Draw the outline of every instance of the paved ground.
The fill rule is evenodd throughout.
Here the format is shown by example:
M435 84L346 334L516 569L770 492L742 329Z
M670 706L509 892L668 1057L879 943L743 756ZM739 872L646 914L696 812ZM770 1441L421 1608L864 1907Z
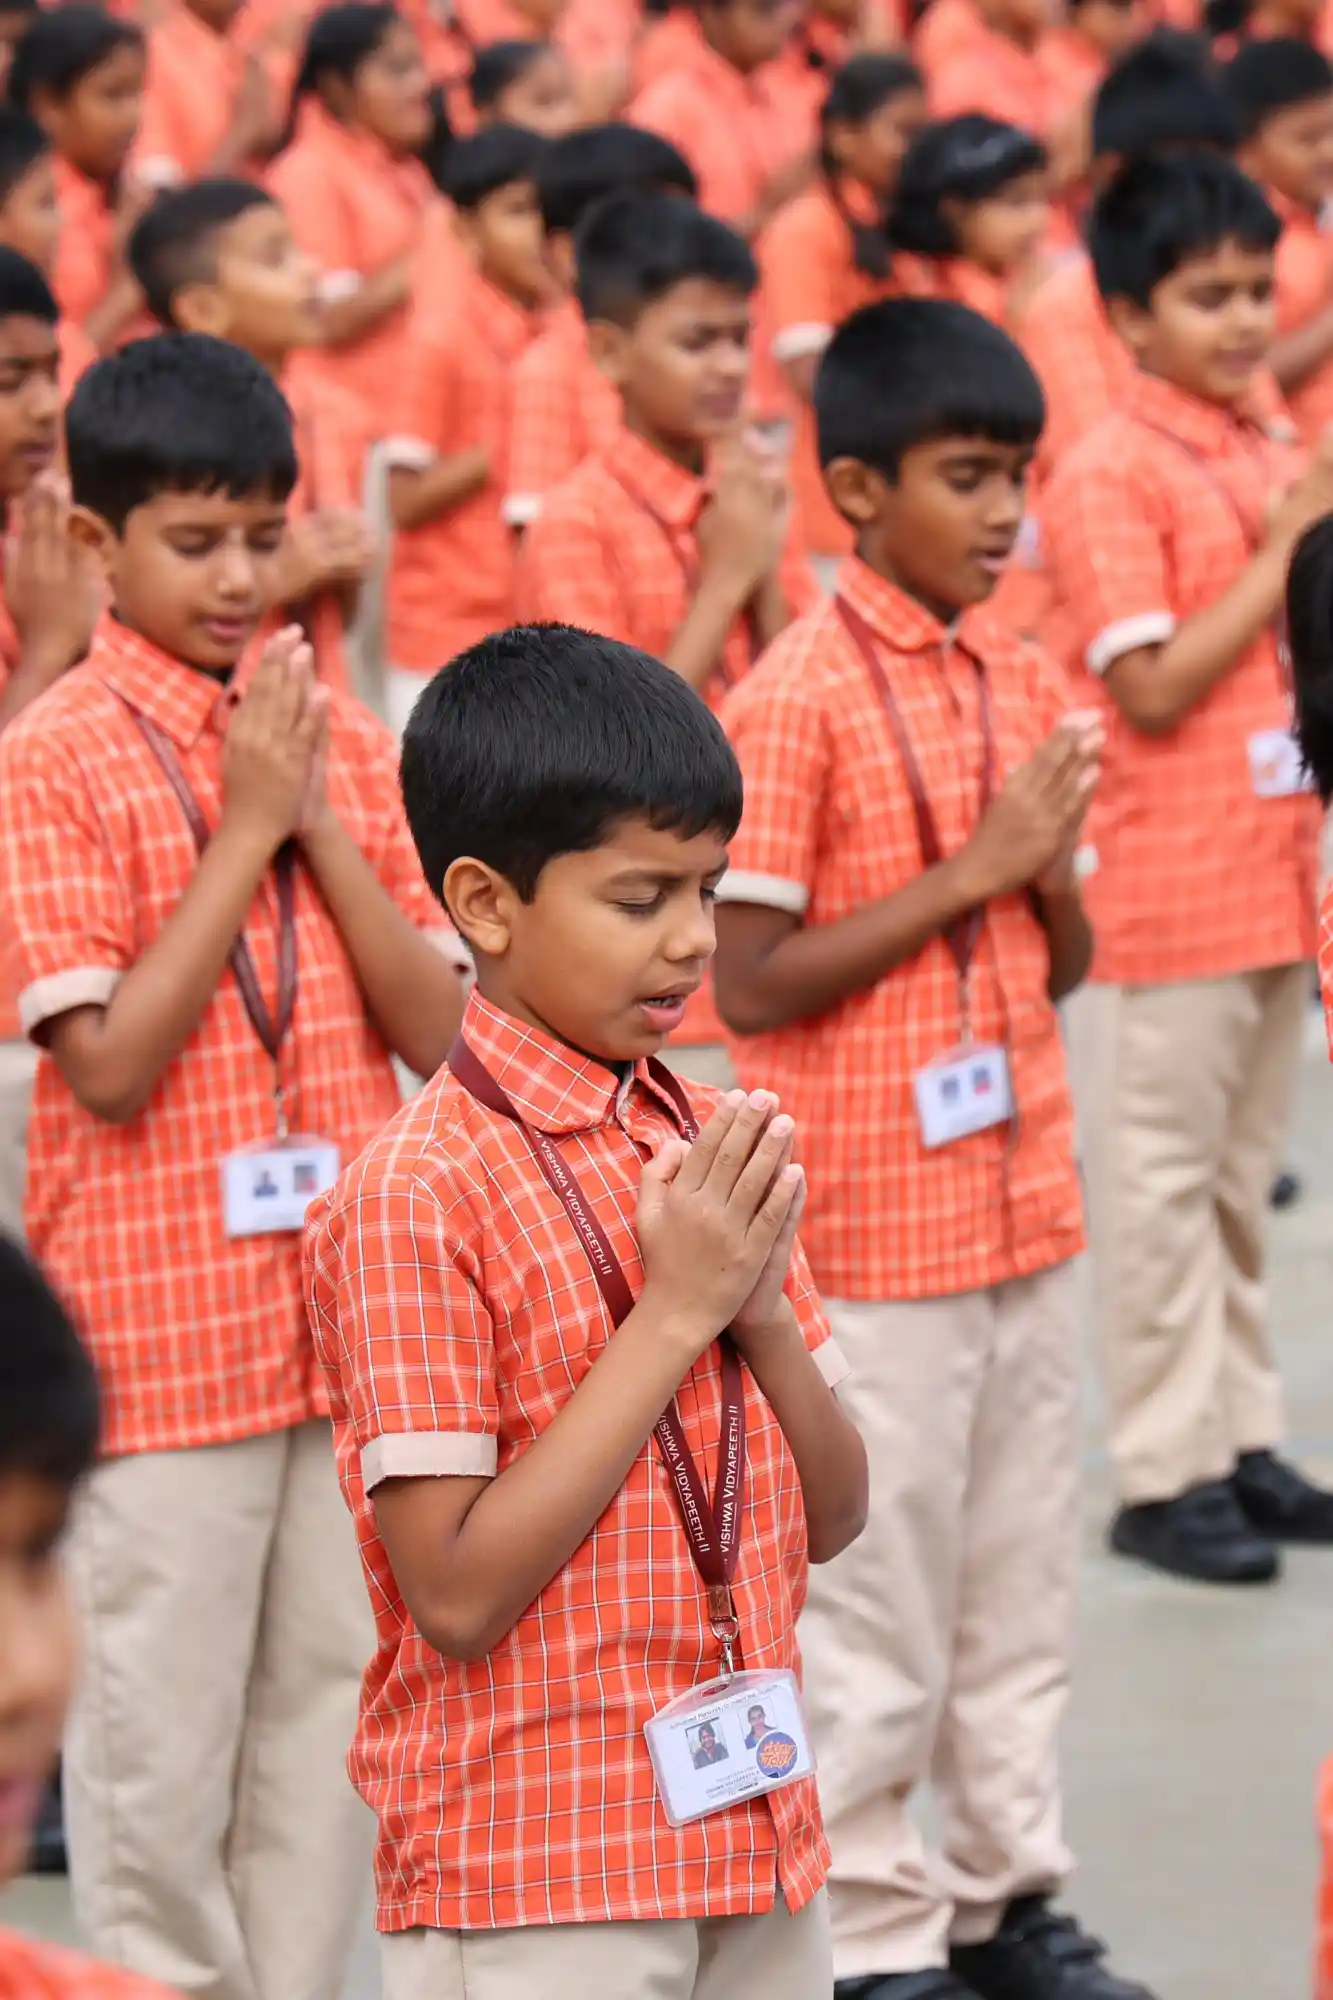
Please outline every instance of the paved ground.
M1296 1557L1281 1587L1254 1595L1213 1593L1157 1580L1106 1558L1099 1545L1109 1492L1090 1408L1082 1650L1068 1737L1070 1831L1083 1863L1074 1894L1084 1919L1114 1937L1119 1961L1149 1980L1164 2000L1303 2000L1308 1993L1313 1881L1312 1789L1317 1764L1333 1747L1333 1554ZM1297 1450L1308 1465L1333 1478L1333 1085L1314 1018L1291 1159L1308 1182L1304 1205L1275 1224L1275 1295ZM5 1920L55 1937L69 1935L63 1884L27 1883L0 1905ZM374 1945L368 1933L351 1981L349 2000L376 2000Z

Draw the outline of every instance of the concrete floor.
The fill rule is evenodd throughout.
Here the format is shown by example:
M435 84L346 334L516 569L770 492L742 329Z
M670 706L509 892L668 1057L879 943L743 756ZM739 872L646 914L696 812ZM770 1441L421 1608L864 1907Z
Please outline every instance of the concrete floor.
M1150 1983L1163 2000L1303 2000L1309 1993L1315 1850L1311 1805L1317 1766L1333 1749L1333 1553L1295 1556L1280 1587L1254 1594L1213 1592L1157 1579L1106 1557L1099 1545L1110 1493L1090 1406L1081 1652L1067 1740L1070 1832L1082 1866L1070 1896L1084 1920L1113 1939L1117 1961ZM1275 1321L1289 1388L1295 1450L1307 1466L1333 1480L1333 1085L1314 1014L1290 1160L1306 1179L1305 1202L1274 1224ZM71 1935L63 1883L23 1882L0 1903L0 1919L54 1938ZM350 1980L348 2000L373 2000L379 1991L369 1927Z

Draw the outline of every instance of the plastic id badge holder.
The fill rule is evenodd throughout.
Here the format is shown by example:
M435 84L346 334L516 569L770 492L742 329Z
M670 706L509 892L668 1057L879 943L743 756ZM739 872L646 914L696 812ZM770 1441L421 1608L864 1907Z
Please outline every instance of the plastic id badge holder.
M1248 738L1247 749L1253 793L1260 799L1284 798L1307 792L1313 787L1310 775L1305 769L1299 744L1291 730L1274 728L1255 732Z
M340 1170L339 1148L333 1143L295 1134L268 1147L230 1154L222 1159L224 1225L229 1239L300 1231L310 1203L335 1183Z
M1009 1121L1015 1113L1008 1053L1001 1045L965 1044L919 1071L913 1080L922 1144L927 1149L936 1149Z
M668 1822L677 1827L750 1798L767 1794L816 1771L816 1762L807 1737L796 1679L787 1669L745 1671L700 1685L668 1704L643 1726L658 1790Z

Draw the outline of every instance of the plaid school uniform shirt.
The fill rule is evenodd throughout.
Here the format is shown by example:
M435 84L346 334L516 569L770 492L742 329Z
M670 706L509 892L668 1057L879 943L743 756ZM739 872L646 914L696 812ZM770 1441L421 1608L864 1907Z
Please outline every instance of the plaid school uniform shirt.
M1163 736L1137 731L1114 704L1103 677L1125 653L1168 642L1178 627L1216 602L1244 571L1264 538L1269 502L1300 472L1300 449L1275 439L1255 416L1208 405L1147 374L1137 374L1124 404L1068 455L1042 499L1043 545L1055 601L1049 633L1079 682L1078 700L1100 705L1108 730L1101 781L1086 827L1091 872L1084 885L1097 942L1092 978L1116 984L1152 984L1213 977L1313 958L1319 807L1311 794L1264 799L1255 795L1248 746L1257 733L1291 726L1291 694L1274 627L1263 630L1229 671Z
M827 1858L813 1779L673 1830L657 1797L642 1730L650 1715L715 1672L718 1649L665 1468L651 1438L590 1535L483 1661L445 1659L416 1631L375 1528L373 1489L386 1477L501 1476L557 1416L612 1337L612 1326L583 1244L518 1125L473 1100L445 1067L310 1211L305 1282L315 1341L330 1383L340 1478L356 1523L379 1633L350 1764L355 1783L378 1816L378 1927L492 1929L541 1924L722 1916L804 1905L824 1882ZM644 1276L633 1220L643 1164L682 1130L678 1110L640 1062L622 1078L472 994L463 1027L470 1045L526 1123L556 1144L637 1296ZM745 1511L734 1590L745 1666L793 1668L808 1565L797 1470L776 1418L747 1375ZM711 1482L720 1435L720 1363L715 1343L677 1391L680 1421L703 1478ZM830 1383L846 1374L797 1250L787 1290L809 1348ZM698 1116L708 1117L718 1094L690 1086Z
M1083 1247L1082 1214L1073 1147L1073 1117L1057 1015L1047 992L1050 952L1029 897L1019 892L988 904L968 977L972 1040L1007 1048L1017 1118L931 1151L921 1141L913 1084L916 1073L956 1051L964 1024L958 966L942 936L876 983L819 1014L730 1044L742 1076L773 1089L798 1123L810 1190L803 1231L816 1282L827 1297L868 1301L920 1299L990 1287L1059 1264ZM719 896L789 912L811 927L833 923L908 886L925 868L910 786L895 735L870 671L832 603L823 604L783 634L722 710L745 780L745 809ZM869 627L916 758L945 856L961 849L977 823L983 792L982 673L993 724L992 796L1054 728L1070 704L1058 669L981 609L967 611L953 630L853 557L840 572L839 590Z
M178 0L166 0L147 34L147 74L141 122L131 161L132 171L147 184L161 187L201 176L231 126L235 104L246 74L246 56L237 21L233 30L216 31Z
M1283 223L1274 266L1278 331L1283 337L1301 328L1325 309L1333 292L1333 234L1321 218L1269 188L1265 188L1266 197ZM1333 359L1326 359L1288 393L1289 408L1304 443L1313 449L1333 419Z
M274 1143L275 1068L252 1027L230 966L185 1046L168 1066L143 1112L124 1124L105 1123L81 1107L49 1055L39 1065L30 1133L26 1221L34 1254L77 1311L105 1390L104 1452L111 1455L221 1443L289 1427L328 1409L301 1303L299 1234L228 1239L223 1224L222 1163L226 1155ZM169 921L199 866L196 845L178 799L131 711L137 709L168 736L209 827L221 819L224 727L236 696L107 619L88 658L0 736L0 974L17 997L23 1029L39 1041L45 1025L76 1006L107 1006L124 976ZM348 1160L393 1113L400 1099L389 1053L368 1016L351 959L311 875L298 863L294 881L298 990L279 1069L290 1129L336 1143ZM330 802L398 905L425 930L443 923L423 880L398 796L396 746L373 717L336 692L332 698L327 782ZM276 887L271 871L261 885L244 929L266 1004L273 1009L278 984Z
M621 422L619 393L595 365L588 348L587 329L577 301L570 299L557 306L544 328L521 355L513 372L513 415L509 462L509 488L504 507L506 521L522 529L538 517L547 493L574 472L588 456L609 446Z
M314 513L325 511L361 512L364 486L362 413L356 401L326 379L304 354L295 358L280 384L291 408L298 461L298 480L287 505L289 526ZM337 587L323 590L296 608L276 607L265 622L265 632L275 632L296 617L312 647L319 679L346 694L351 692L351 676L346 643L347 599Z
M173 2000L167 1989L119 1969L8 1931L0 1934L0 2000Z

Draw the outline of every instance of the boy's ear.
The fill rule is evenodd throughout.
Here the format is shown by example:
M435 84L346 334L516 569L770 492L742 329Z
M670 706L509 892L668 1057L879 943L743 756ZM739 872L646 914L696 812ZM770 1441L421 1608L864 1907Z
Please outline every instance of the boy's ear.
M477 953L490 958L503 958L509 948L515 914L521 902L512 884L497 871L473 857L459 857L446 871L442 886L445 906L460 934Z
M109 523L102 517L86 507L77 505L71 507L67 520L67 533L75 545L88 553L102 574L109 578L112 572L119 540Z
M1133 353L1140 360L1150 338L1153 325L1151 313L1126 296L1112 298L1106 305L1107 317L1112 327Z
M832 460L823 469L823 477L831 499L838 512L856 528L870 527L882 514L887 496L889 483L881 473L860 460L845 457Z
M599 371L617 387L621 387L627 371L630 336L627 330L609 321L596 320L589 322L587 332L589 353Z
M184 332L208 334L223 339L229 338L234 322L229 305L220 287L214 283L199 281L181 286L171 297L171 312L175 325Z

